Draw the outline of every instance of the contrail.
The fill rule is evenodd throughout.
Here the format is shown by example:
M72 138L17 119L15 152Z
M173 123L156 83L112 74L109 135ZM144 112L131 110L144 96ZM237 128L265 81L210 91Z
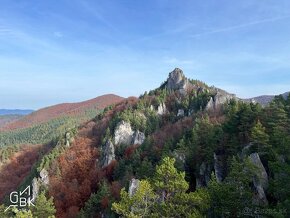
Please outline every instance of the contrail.
M260 24L265 23L274 22L276 21L285 19L290 18L290 15L286 16L280 17L278 17L266 19L255 21L238 25L222 28L221 28L214 30L206 32L200 33L195 34L190 36L192 38L202 36L209 35L217 33L226 32L234 30L243 28Z

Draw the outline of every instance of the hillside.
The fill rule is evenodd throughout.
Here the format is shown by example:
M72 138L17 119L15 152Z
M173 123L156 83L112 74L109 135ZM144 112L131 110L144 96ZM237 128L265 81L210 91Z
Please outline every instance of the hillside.
M52 143L51 150L41 158L29 175L27 175L18 189L31 185L35 191L35 197L40 198L40 190L44 190L47 199L53 196L53 203L50 207L56 209L56 217L158 217L245 217L249 211L256 211L255 215L263 217L289 217L290 181L290 100L277 97L268 106L262 107L258 104L241 101L234 95L215 87L211 87L200 81L186 78L182 70L175 68L161 86L138 97L125 99L105 109L90 121L82 124L75 129L67 129L58 140Z
M62 104L42 109L24 117L16 121L3 126L0 130L0 147L12 145L25 144L41 144L48 143L52 140L57 140L58 137L63 134L69 129L73 129L82 123L92 119L106 107L114 104L123 99L121 97L114 95L104 95L91 100L79 103L66 104Z
M2 131L17 129L29 127L46 122L53 119L58 118L62 116L68 116L75 117L79 116L83 113L91 111L94 111L102 109L111 104L113 104L123 99L123 98L115 95L109 94L111 95L104 95L93 99L78 103L65 103L41 109L30 114L14 122L8 124L2 127Z
M5 125L14 121L18 120L22 117L24 116L22 115L0 115L0 128Z

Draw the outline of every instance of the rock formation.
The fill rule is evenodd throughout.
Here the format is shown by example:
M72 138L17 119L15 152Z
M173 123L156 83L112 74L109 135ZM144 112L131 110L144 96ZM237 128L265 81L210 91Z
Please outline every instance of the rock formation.
M188 80L184 75L182 70L178 68L175 68L169 75L169 76L166 83L166 88L170 90L179 90L181 94L185 94L187 89L191 86L190 82Z
M73 137L72 137L70 132L66 132L65 137L65 146L68 147L69 147L74 140Z
M216 93L214 97L211 97L208 103L207 102L206 110L209 111L214 111L218 109L225 103L232 99L234 99L237 97L233 94L230 94L220 89L215 88Z
M143 144L144 140L145 142L145 134L141 132L138 130L134 132L132 140L132 144L136 145L140 145Z
M139 186L139 181L140 180L136 179L133 178L130 182L129 186L129 190L128 192L130 197L132 197L136 192Z
M157 112L158 115L164 115L167 111L167 109L165 103L161 103L158 107Z
M186 114L185 113L183 109L179 109L177 115L178 117L182 117Z
M210 165L209 165L204 162L203 161L199 168L199 175L197 175L196 180L196 188L204 187L207 186L210 180L211 174L211 169Z
M121 144L130 145L132 141L134 132L131 127L130 123L123 121L121 121L117 126L115 130L114 137L114 144L117 146Z
M110 141L112 140L107 140L107 141L103 147L102 152L103 157L102 162L102 166L104 167L108 165L114 160L115 160L115 148L112 142Z
M225 169L225 164L223 155L217 155L215 152L214 154L214 165L215 175L218 182L222 182L225 177L226 174Z
M252 153L250 156L249 155L251 163L256 167L256 174L253 179L254 187L255 187L258 194L258 203L263 203L261 204L267 205L268 203L267 197L266 196L265 191L268 187L269 184L268 177L267 173L261 161L258 153Z
M40 171L39 178L37 178L35 177L32 181L32 202L34 202L37 197L39 194L39 193L41 186L46 187L49 185L49 175L47 170L45 169L43 169Z
M102 147L102 159L101 163L102 167L106 167L108 165L114 160L115 160L115 147L121 145L121 144L129 146L130 145L141 145L145 140L145 135L144 133L139 131L140 130L133 131L130 123L124 121L120 121L122 122L118 123L115 129L114 136L114 140L113 138L114 144L111 140L107 140L105 144Z

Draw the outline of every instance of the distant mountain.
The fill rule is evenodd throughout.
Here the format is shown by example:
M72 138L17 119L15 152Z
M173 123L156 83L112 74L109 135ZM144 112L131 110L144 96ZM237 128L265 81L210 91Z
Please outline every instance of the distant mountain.
M35 110L25 109L27 110L15 109L0 109L0 115L27 115L33 112Z
M243 99L244 101L249 102L255 102L259 103L264 106L270 103L275 97L275 95L264 95L260 96L247 99ZM281 95L286 99L290 93L290 92L287 92L283 94Z
M11 130L15 129L31 127L31 126L47 122L47 121L61 117L67 116L72 117L78 117L84 116L85 113L89 113L94 111L101 110L110 105L118 102L122 100L123 98L119 96L111 94L107 94L109 95L104 95L93 99L82 102L76 103L65 103L52 106L41 109L34 112L15 121L16 122L11 122L6 125L2 127L2 130Z

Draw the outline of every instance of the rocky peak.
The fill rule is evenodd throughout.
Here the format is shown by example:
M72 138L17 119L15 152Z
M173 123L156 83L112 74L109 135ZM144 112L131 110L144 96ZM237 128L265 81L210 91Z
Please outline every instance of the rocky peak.
M188 87L189 83L188 79L184 75L182 70L178 68L175 68L170 74L169 72L169 76L166 83L166 87L167 89L176 90L184 90Z

